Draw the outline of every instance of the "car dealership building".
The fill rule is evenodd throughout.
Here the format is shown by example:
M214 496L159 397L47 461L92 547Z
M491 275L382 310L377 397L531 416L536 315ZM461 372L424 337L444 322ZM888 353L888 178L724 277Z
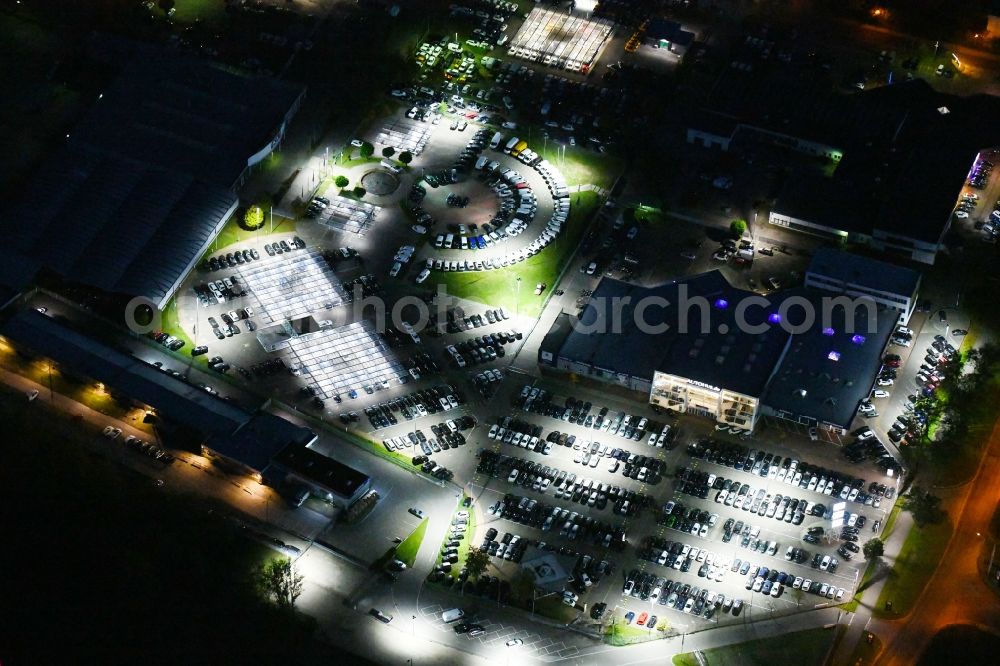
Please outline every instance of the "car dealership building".
M867 398L881 366L881 357L897 322L898 312L867 298L853 299L801 287L765 296L732 287L718 270L653 287L644 287L604 278L579 317L562 312L539 346L539 366L611 383L647 395L650 403L665 409L708 417L719 423L750 431L763 415L839 431L847 430L861 401Z

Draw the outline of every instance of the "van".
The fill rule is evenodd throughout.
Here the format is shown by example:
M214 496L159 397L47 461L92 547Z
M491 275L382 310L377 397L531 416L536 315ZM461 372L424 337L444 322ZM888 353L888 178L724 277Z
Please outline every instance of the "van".
M526 141L519 141L511 151L510 154L516 158L522 151L526 149L528 145Z
M449 249L453 248L454 234L448 234L445 238L444 243L444 247Z
M465 613L462 609L456 608L452 608L442 612L441 618L443 622L448 623L454 622L466 616Z
M493 136L489 145L491 149L496 150L498 147L503 137L500 132L496 132Z
M506 144L504 149L504 153L510 154L514 148L521 140L517 137L512 137Z

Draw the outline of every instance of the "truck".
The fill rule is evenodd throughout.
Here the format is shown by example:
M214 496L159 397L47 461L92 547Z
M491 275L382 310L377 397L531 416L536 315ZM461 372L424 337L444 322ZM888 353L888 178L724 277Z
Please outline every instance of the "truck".
M490 149L495 150L497 149L503 137L500 132L496 132L493 136L490 143Z

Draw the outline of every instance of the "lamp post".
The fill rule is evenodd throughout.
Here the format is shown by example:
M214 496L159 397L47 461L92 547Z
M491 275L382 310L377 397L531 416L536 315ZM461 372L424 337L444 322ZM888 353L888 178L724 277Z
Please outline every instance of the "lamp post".
M517 317L519 313L519 296L520 286L522 279L519 275L515 279L516 286L515 309L515 317Z

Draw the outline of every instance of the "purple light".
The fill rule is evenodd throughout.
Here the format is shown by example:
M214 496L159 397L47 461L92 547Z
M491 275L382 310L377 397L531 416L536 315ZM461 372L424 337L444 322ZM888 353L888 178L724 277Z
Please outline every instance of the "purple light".
M834 329L832 328L824 328L822 332L824 336L832 337L835 333Z
M773 313L768 316L768 321L773 324L779 324L782 320L782 316L778 313Z
M728 302L724 299L720 299L715 300L714 306L718 309L726 309L728 306Z
M857 344L855 345L860 345L864 343L866 339L865 337L859 334L855 334L852 338L852 343Z
M839 361L841 356L840 352L833 350L828 353L827 358L832 361Z

